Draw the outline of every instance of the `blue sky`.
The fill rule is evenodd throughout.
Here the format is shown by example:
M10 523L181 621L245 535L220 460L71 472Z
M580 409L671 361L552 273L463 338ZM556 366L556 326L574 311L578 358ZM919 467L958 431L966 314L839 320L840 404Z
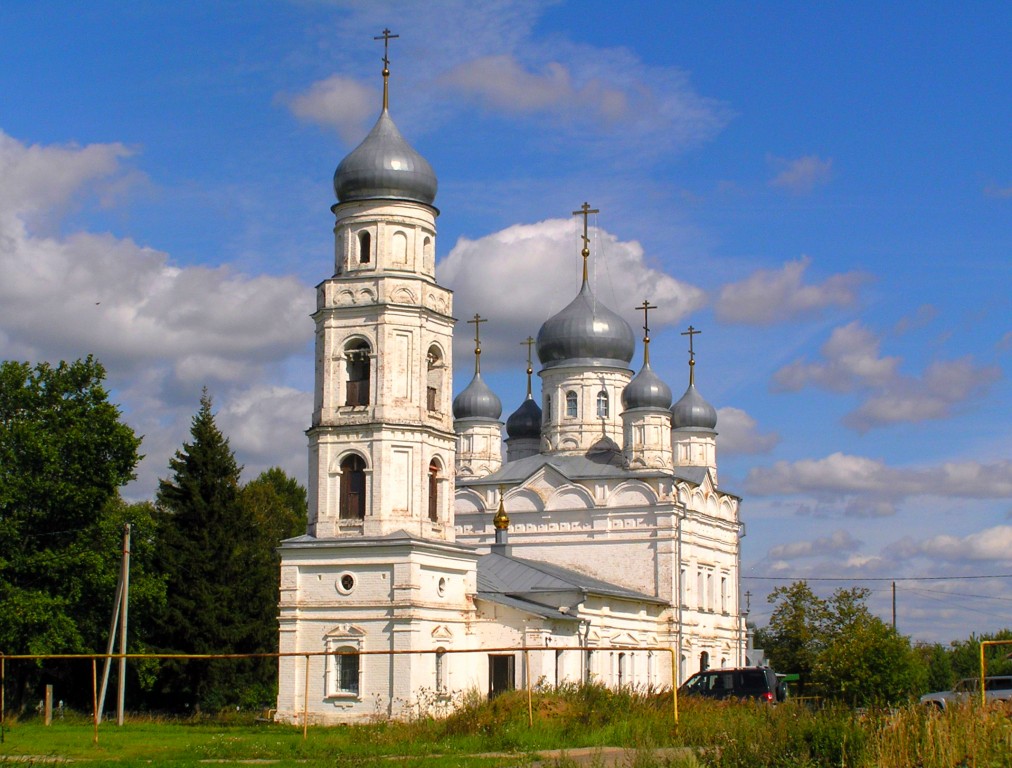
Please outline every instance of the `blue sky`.
M312 380L312 286L332 273L332 170L366 133L378 112L383 27L401 36L391 44L391 108L402 134L431 162L439 178L439 279L455 290L455 315L485 315L482 370L510 413L524 395L522 340L574 296L580 276L575 210L586 200L595 207L592 278L599 297L638 328L637 303L652 299L653 368L680 394L687 380L685 326L696 325L697 385L718 410L720 484L744 497L743 587L752 593L753 620L765 621L771 578L840 577L818 587L868 585L874 610L889 618L889 579L1012 574L1012 439L1009 434L1012 333L1012 181L1009 4L648 3L538 2L61 3L44 1L0 6L0 351L5 359L54 360L97 353L128 422L144 435L144 461L128 494L148 498L181 442L206 384L247 475L278 463L304 481ZM898 628L918 639L944 641L1012 625L1012 579L899 582ZM469 327L457 333L455 389L471 377Z

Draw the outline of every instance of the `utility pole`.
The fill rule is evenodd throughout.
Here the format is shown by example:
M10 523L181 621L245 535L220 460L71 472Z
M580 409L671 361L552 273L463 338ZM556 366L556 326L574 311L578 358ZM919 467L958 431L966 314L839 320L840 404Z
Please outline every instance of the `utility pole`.
M896 582L892 581L891 585L892 587L892 627L895 633L896 629Z

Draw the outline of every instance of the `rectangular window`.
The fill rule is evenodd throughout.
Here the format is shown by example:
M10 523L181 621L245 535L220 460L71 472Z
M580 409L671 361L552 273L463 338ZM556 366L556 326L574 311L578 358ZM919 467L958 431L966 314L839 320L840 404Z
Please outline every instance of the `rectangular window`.
M336 653L327 656L326 695L331 697L338 696L358 696L360 689L360 657L357 653L358 647L346 645L334 645L329 650Z

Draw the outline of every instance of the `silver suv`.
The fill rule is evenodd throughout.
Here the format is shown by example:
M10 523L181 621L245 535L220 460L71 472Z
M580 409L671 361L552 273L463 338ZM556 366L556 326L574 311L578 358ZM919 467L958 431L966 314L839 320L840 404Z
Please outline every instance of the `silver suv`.
M926 694L920 697L920 703L944 710L948 704L964 701L970 699L979 701L979 678L966 678L958 681L951 690ZM1012 675L985 677L985 697L987 701L1012 701Z

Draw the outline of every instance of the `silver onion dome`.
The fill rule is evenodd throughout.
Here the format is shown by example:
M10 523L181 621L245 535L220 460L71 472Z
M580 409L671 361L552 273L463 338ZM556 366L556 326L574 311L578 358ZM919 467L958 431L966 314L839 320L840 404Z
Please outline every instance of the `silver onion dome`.
M454 398L452 405L454 419L464 419L481 418L495 420L500 418L502 411L501 401L482 379L477 371L469 385Z
M585 281L578 296L566 307L542 325L537 336L537 353L544 369L566 365L627 367L633 356L635 343L633 333L627 322L598 301Z
M658 376L651 369L649 362L645 362L641 370L624 389L621 396L622 405L624 409L644 408L653 408L666 409L671 408L672 394L670 387Z
M401 135L389 114L388 110L384 109L375 125L360 145L341 161L334 174L334 190L339 202L379 199L407 200L432 205L437 189L437 179L431 166Z
M529 438L540 439L541 434L542 410L529 395L519 407L509 417L506 423L507 436L511 439L520 439Z
M690 383L686 391L679 401L671 407L673 429L682 428L715 429L717 421L717 413L713 406L706 401L699 393L694 384Z

